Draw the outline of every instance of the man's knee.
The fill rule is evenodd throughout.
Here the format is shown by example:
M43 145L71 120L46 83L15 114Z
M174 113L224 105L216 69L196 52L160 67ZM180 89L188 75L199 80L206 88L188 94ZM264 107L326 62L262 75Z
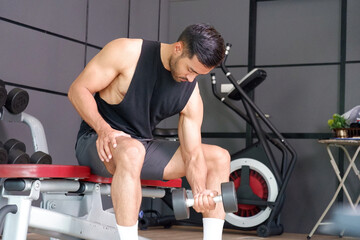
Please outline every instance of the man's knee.
M141 170L143 163L145 155L145 149L142 143L135 139L124 137L120 137L122 138L118 138L117 143L118 141L117 147L112 149L113 159L116 168L119 167L124 171L133 171L137 173L139 173Z
M225 172L230 172L230 165L231 157L228 151L227 150L217 146L214 146L213 150L211 154L212 158L210 163L209 164L210 170Z

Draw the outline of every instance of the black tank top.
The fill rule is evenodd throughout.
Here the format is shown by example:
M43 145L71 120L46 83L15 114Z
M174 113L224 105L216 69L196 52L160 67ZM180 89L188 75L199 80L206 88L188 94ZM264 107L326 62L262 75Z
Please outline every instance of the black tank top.
M161 61L160 52L160 43L158 42L143 40L141 52L134 74L128 90L123 100L118 104L113 105L105 102L97 92L94 97L96 101L99 112L104 119L112 128L123 131L135 138L153 139L152 132L158 123L164 119L179 113L184 108L190 97L196 84L196 81L191 82L176 82L169 71L165 69ZM93 131L89 125L82 121L78 134L78 138L86 132Z

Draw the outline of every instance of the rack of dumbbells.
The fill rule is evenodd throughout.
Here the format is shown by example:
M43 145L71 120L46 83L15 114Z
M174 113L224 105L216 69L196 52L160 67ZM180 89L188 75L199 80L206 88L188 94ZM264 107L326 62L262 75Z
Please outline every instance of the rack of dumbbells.
M27 114L24 111L28 105L29 101L29 96L28 92L20 88L14 88L8 92L3 81L0 79L0 120L8 122L23 122L30 126L31 131L43 131L41 124L35 124L38 120ZM20 140L11 138L4 142L4 143L0 141L0 164L52 164L52 159L48 152L46 139L33 139L35 151L31 156L27 153L25 144Z

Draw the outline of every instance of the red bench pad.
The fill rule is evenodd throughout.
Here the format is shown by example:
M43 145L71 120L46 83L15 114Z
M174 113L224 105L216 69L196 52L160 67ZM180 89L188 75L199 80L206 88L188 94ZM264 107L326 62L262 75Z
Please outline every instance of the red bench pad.
M0 167L0 178L57 178L80 179L84 181L99 183L111 183L113 179L90 174L90 168L86 166L70 165L60 165L38 164L2 164ZM171 187L180 188L182 184L181 178L177 179L171 180L170 181L150 180L141 180L141 184L144 186L167 187Z
M166 187L169 187L180 188L182 184L182 179L180 178L176 179L170 180L169 181L151 180L141 180L141 185L144 186ZM110 183L112 182L112 178L108 178L95 175L92 175L88 178L84 179L84 181L100 183Z
M90 168L85 166L63 165L36 164L4 164L0 166L0 178L86 178L90 176Z

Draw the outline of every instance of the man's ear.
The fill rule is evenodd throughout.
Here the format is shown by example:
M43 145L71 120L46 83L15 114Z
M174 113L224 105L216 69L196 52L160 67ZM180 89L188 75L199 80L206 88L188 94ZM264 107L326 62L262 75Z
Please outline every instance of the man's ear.
M181 55L183 53L184 49L184 43L181 41L179 41L175 43L174 52L176 55Z

